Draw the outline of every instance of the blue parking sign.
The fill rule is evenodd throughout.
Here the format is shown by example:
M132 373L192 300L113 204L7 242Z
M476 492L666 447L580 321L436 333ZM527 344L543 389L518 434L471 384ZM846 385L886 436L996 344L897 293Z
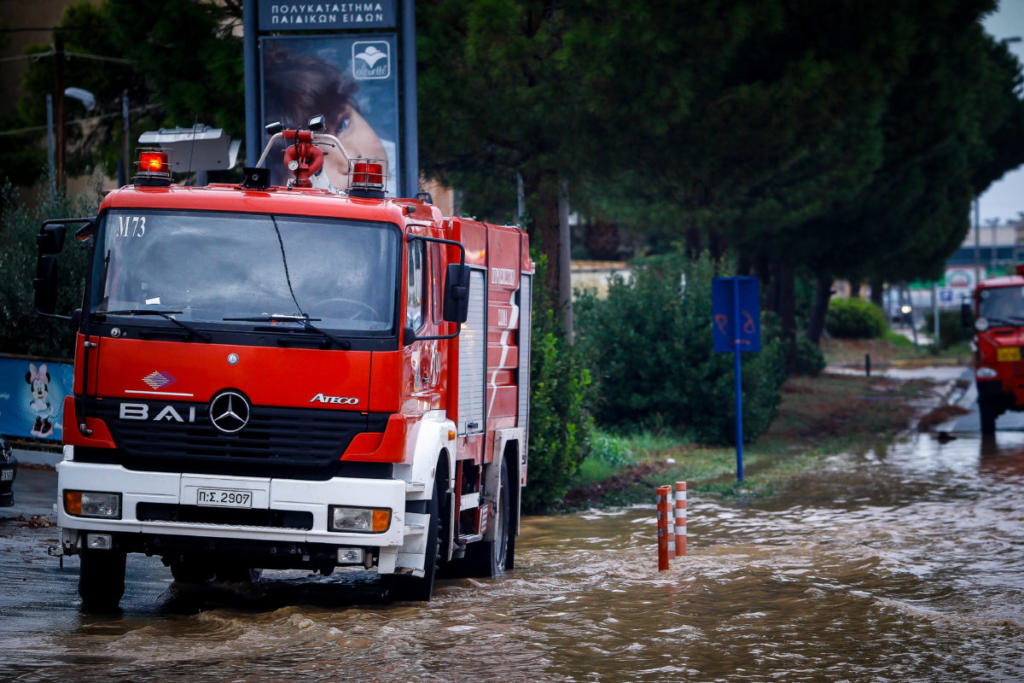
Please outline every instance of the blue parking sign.
M757 277L735 277L733 278L714 278L712 284L713 341L715 352L733 352L738 348L742 351L761 351L760 326L759 285ZM735 325L738 316L738 330Z

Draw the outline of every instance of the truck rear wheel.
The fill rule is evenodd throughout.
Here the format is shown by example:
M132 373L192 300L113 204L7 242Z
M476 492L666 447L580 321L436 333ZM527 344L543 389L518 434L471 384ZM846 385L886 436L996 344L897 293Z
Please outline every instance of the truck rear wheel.
M125 588L126 552L111 550L83 550L80 556L80 574L78 587L83 609L90 611L112 611L117 609Z
M392 599L415 601L427 601L431 599L438 568L441 540L440 535L441 521L440 516L439 493L436 487L428 506L429 519L427 529L426 549L424 563L424 577L418 577L399 575L390 575L385 577L385 584Z
M998 415L995 404L990 400L979 400L978 404L980 420L980 430L982 434L994 434L996 430L996 419Z
M478 542L467 549L467 555L470 570L474 576L493 578L501 576L508 565L510 540L510 490L507 460L502 459L499 490L491 523L495 529L494 540Z

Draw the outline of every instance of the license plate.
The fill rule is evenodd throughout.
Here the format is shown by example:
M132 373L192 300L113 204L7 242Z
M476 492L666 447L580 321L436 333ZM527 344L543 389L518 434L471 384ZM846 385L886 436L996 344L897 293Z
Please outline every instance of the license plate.
M1006 347L997 349L997 361L1017 361L1021 360L1020 347Z
M252 491L235 489L203 488L197 489L197 504L207 506L217 506L243 508L251 508L253 498Z
M14 469L8 469L0 471L0 481L10 481L14 479Z

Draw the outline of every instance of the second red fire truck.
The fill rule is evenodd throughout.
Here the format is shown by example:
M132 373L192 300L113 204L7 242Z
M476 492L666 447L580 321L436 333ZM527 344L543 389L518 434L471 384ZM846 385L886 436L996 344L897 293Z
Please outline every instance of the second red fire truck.
M1024 359L1020 353L1024 343L1024 265L1019 265L1013 275L991 278L980 283L975 290L972 305L965 302L963 312L965 324L973 324L975 331L975 370L981 433L988 434L995 433L997 416L1007 411L1024 411Z

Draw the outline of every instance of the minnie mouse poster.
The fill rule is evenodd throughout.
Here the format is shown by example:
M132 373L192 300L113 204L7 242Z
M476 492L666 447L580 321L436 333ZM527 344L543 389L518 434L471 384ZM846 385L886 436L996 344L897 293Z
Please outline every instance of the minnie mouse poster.
M29 386L31 394L29 407L35 418L30 434L33 436L44 437L50 436L53 431L53 424L54 408L48 399L49 391L50 377L46 364L41 364L38 368L33 364L29 364L29 370L24 377Z

